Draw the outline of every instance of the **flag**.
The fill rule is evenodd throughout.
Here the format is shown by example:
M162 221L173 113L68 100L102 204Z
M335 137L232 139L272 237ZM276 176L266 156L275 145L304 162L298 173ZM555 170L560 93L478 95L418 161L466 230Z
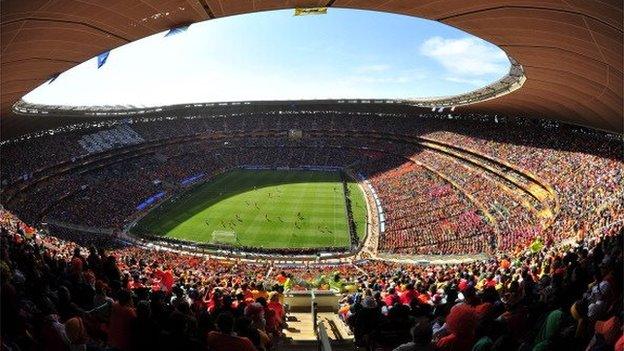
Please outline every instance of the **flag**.
M36 231L35 228L31 227L27 225L24 225L23 229L24 233L24 236L29 239L31 239L34 235Z
M165 37L176 35L186 31L189 27L189 25L184 25L173 28L171 28L165 35Z
M102 53L97 56L97 65L98 69L103 66L106 62L109 55L110 51L107 51Z
M544 245L539 238L536 238L530 245L530 247L529 247L532 253L536 253L542 250L544 246Z
M288 277L284 283L284 290L287 291L293 288L293 283L290 277Z
M55 81L60 75L60 73L58 72L50 76L49 81L48 79L48 84L49 84Z
M311 7L309 8L295 8L294 16L317 15L327 14L327 8L325 7Z

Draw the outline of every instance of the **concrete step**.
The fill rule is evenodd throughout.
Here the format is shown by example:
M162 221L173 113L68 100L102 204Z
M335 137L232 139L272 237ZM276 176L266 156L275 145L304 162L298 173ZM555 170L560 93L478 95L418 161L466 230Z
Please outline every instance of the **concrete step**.
M303 351L310 350L318 350L317 335L316 337L311 313L302 313L296 312L287 314L288 328L284 330L284 337L280 343L278 349L287 351L294 350L299 350ZM336 313L326 312L322 312L317 314L318 321L323 324L330 340L333 350L353 350L353 336L347 325L342 321Z
M314 332L314 328L313 323L312 316L310 312L304 313L296 312L294 313L289 313L287 316L287 320L288 328L284 332L286 339L289 339L293 341L316 341L316 336Z
M349 342L353 342L353 335L347 325L339 318L338 314L334 313L318 313L318 318L324 325L328 333L328 335L332 343Z

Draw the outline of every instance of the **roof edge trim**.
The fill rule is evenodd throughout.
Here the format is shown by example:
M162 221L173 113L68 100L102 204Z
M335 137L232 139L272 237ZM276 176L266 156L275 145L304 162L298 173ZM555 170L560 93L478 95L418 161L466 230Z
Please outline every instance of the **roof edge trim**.
M469 92L453 96L439 97L416 98L408 100L415 105L421 107L440 108L454 108L458 106L464 106L482 102L500 97L511 93L521 88L527 79L522 66L514 58L507 56L511 64L508 74L498 80L483 87Z

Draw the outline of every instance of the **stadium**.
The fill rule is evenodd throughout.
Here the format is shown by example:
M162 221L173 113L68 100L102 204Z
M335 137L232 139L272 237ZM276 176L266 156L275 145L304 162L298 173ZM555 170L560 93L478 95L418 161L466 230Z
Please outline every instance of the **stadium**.
M175 0L165 1L7 1L1 3L0 219L1 269L0 333L3 350L569 350L624 350L622 299L624 210L623 7L619 1L390 1L342 0L320 1ZM167 40L191 36L194 26L233 19L245 23L247 14L274 13L285 9L293 21L352 10L425 19L469 33L502 51L506 65L503 75L476 88L436 97L336 96L324 91L309 96L291 88L322 71L300 66L282 94L272 98L216 100L227 86L206 87L215 97L210 101L167 103L165 95L148 104L122 104L88 86L66 95L99 95L104 103L47 103L28 98L37 90L58 88L83 63L103 72L122 56L124 48L156 34ZM386 65L375 64L358 70L371 76L349 87L357 95L356 85L402 84L409 78L391 77ZM281 90L268 78L248 91L267 95ZM459 72L463 65L490 67L452 56L446 65ZM426 92L435 90L442 79L425 78ZM145 89L136 92L141 98L154 94L148 78ZM409 44L398 39L399 51L410 52ZM171 96L180 88L160 83ZM328 57L330 64L340 66L341 56ZM210 67L215 78L224 67ZM201 69L187 64L191 76ZM247 54L262 62L261 53ZM251 75L263 74L254 66Z

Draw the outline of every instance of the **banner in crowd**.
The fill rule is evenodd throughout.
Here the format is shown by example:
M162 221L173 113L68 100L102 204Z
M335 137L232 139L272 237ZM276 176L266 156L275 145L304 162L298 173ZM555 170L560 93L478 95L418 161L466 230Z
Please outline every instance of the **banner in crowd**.
M372 195L376 205L378 216L380 233L386 232L385 231L385 220L386 220L382 205L380 200L375 190L369 180L365 179L363 175L360 173L358 173L357 176L360 180L363 180L365 184L368 188Z
M183 186L186 186L196 182L198 180L204 177L205 175L205 173L201 173L184 179L179 183Z
M165 196L166 192L163 191L156 194L148 198L137 206L136 209L141 211L152 205L152 204L156 202L160 199Z

